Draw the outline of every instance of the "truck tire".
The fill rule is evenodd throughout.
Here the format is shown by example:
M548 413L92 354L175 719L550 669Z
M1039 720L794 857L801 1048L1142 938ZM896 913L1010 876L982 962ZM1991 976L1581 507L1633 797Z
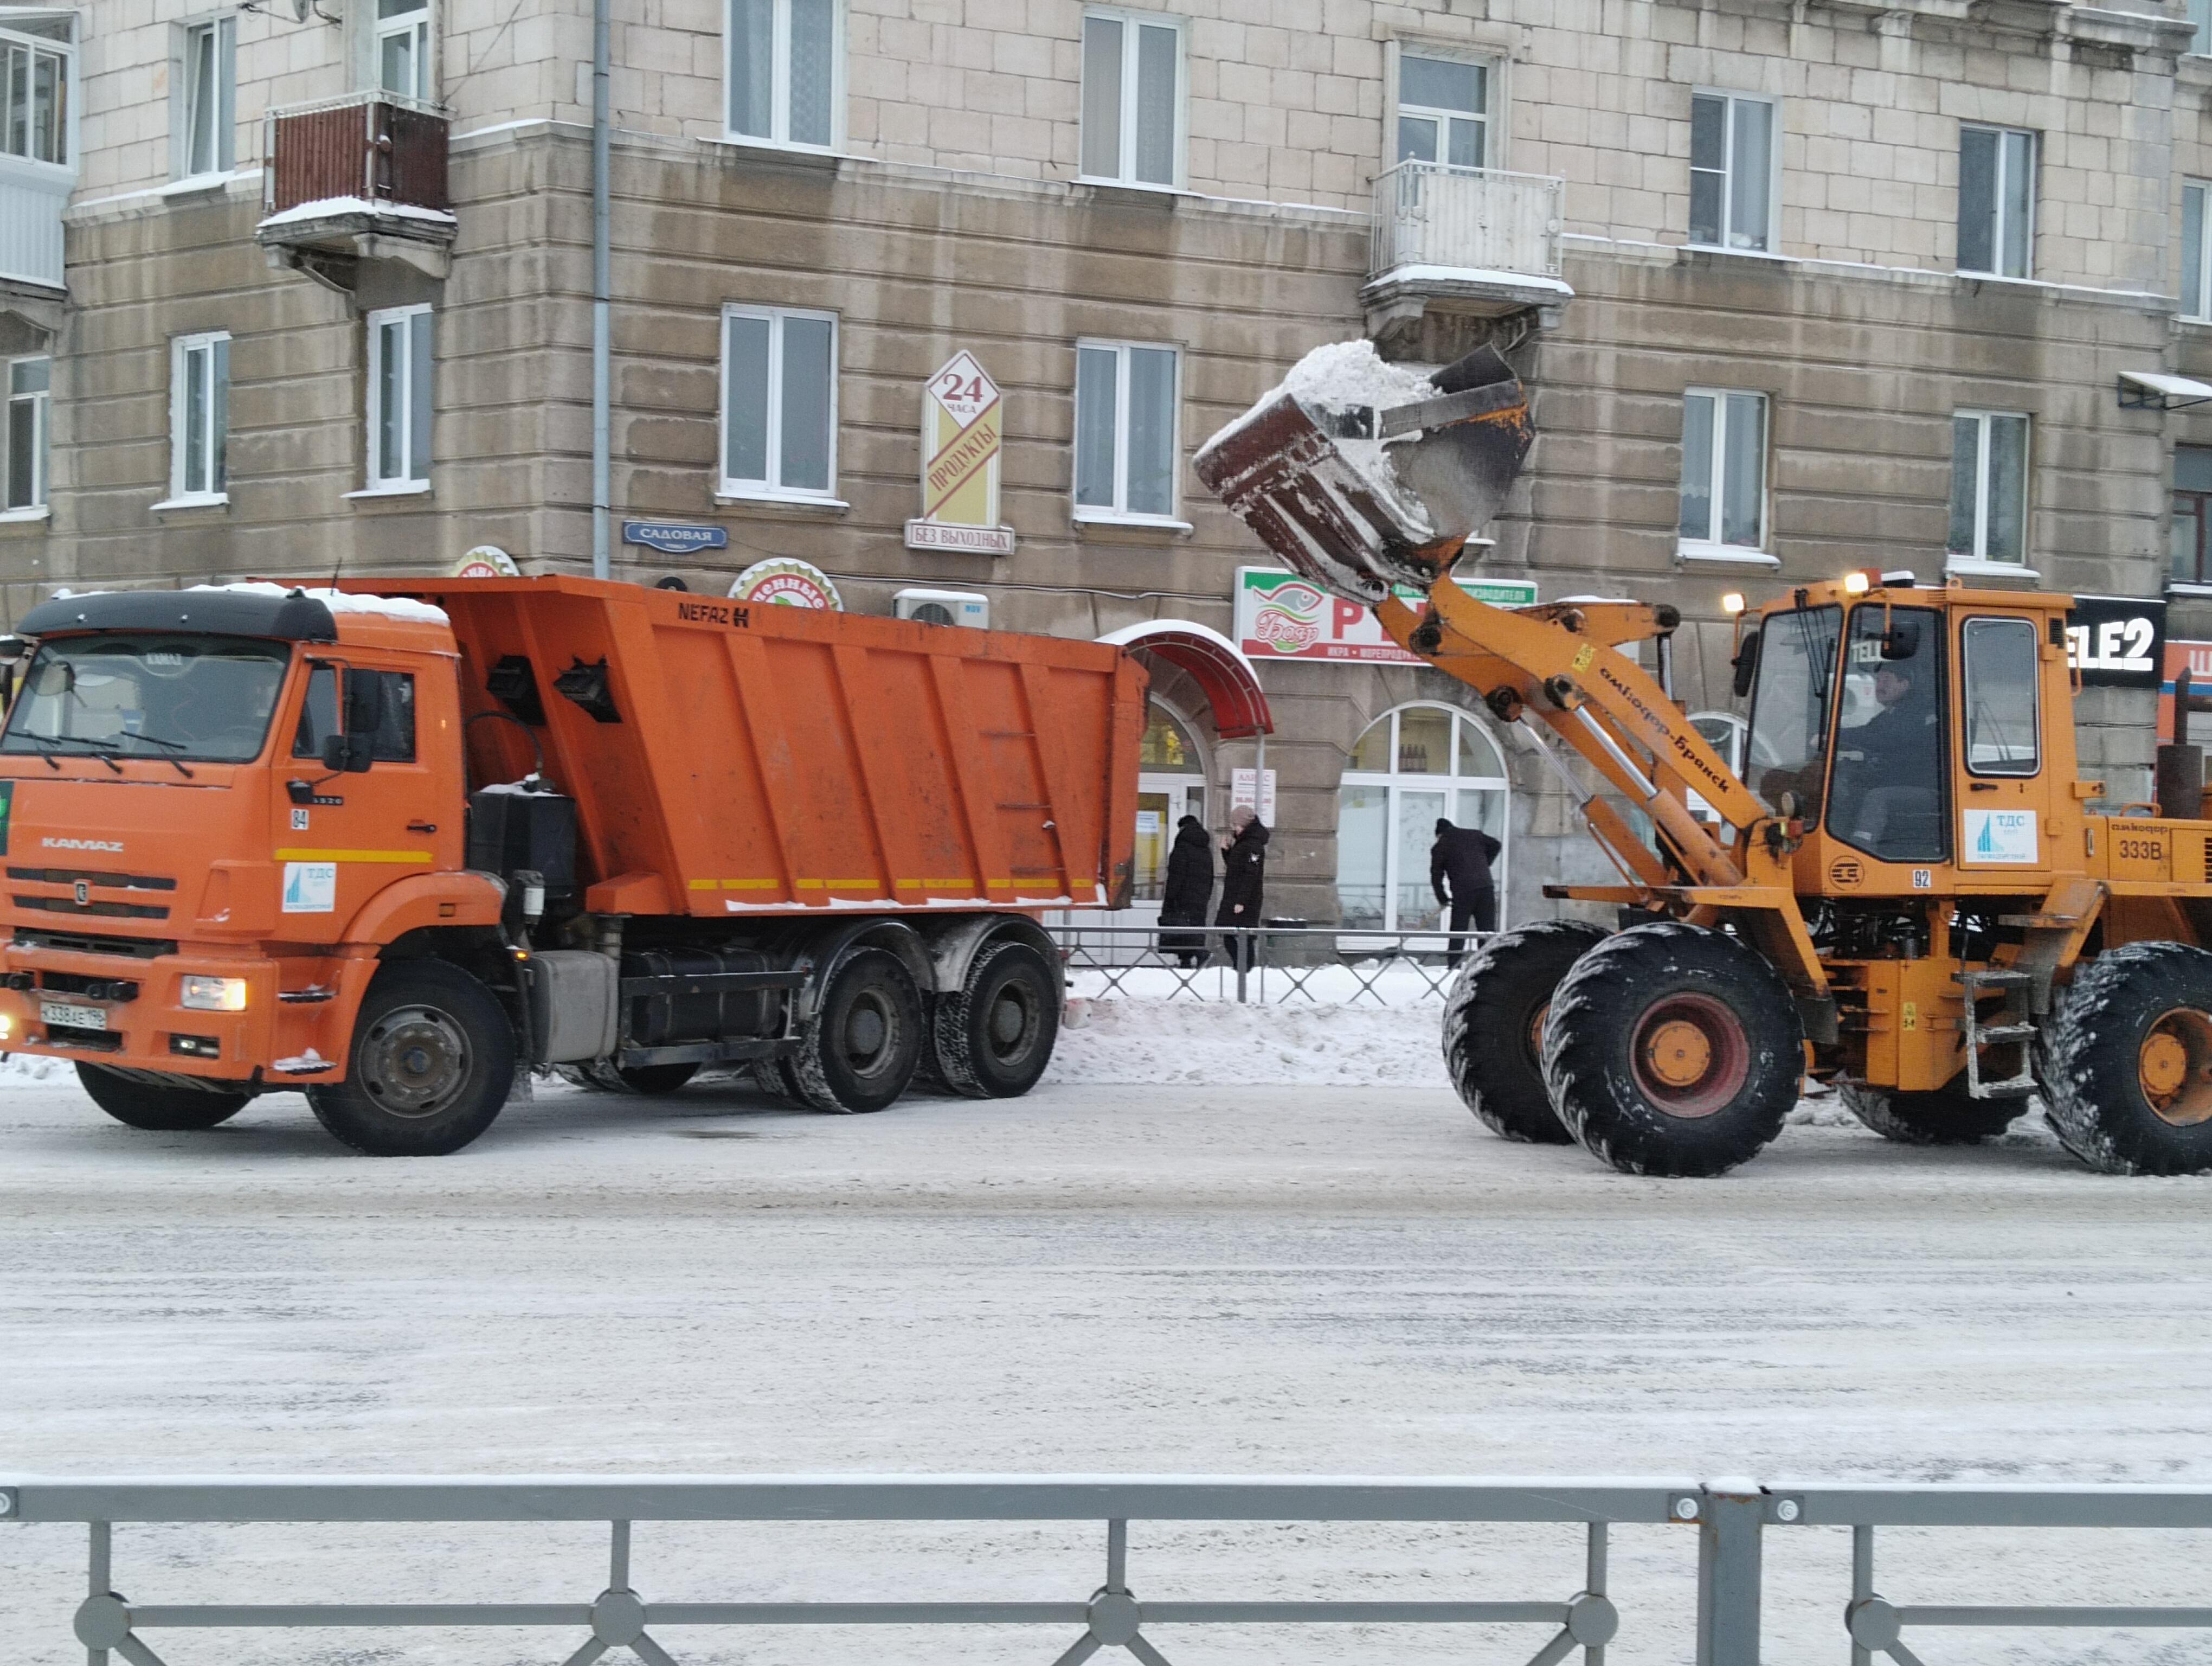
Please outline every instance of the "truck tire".
M2197 1173L2212 1168L2212 952L2172 942L2136 942L2109 949L2079 968L2037 1040L2037 1071L2048 1122L2066 1149L2094 1168L2111 1173L2161 1176Z
M1778 1134L1796 1099L1802 1066L1802 1029L1791 994L1777 970L1757 952L1720 932L1678 922L1659 922L1622 931L1586 952L1557 987L1546 1026L1543 1074L1561 1121L1587 1150L1625 1173L1666 1177L1709 1177L1723 1174L1752 1158Z
M689 1083L701 1067L696 1062L620 1067L609 1060L600 1059L574 1064L555 1065L556 1073L575 1085L606 1092L658 1096L675 1092Z
M101 1066L79 1061L76 1067L81 1085L99 1107L114 1119L131 1128L149 1131L196 1131L213 1128L235 1115L250 1101L251 1095L147 1082Z
M483 1133L500 1113L514 1083L515 1043L512 1023L498 1001L479 981L455 966L433 960L409 960L388 964L375 975L356 1018L345 1081L307 1087L310 1105L328 1132L355 1150L370 1156L438 1156L460 1150Z
M1487 1128L1507 1140L1552 1145L1572 1144L1572 1138L1554 1112L1541 1071L1542 1031L1555 988L1577 959L1608 934L1601 927L1579 921L1550 920L1494 937L1468 961L1450 989L1445 1009L1442 1045L1447 1073L1465 1104Z
M933 1027L934 1056L946 1085L969 1097L1014 1097L1029 1092L1048 1064L1056 1040L1061 1003L1059 982L1044 957L1029 944L1008 940L986 945L971 964L959 990L939 999Z
M2026 1098L1976 1099L1970 1096L1963 1073L1939 1091L1899 1091L1858 1084L1842 1084L1838 1092L1843 1103L1862 1123L1887 1140L1913 1146L1949 1146L1974 1144L2002 1134L2027 1108Z
M790 1079L805 1103L819 1112L870 1113L887 1108L904 1092L914 1078L924 1040L922 1002L914 977L899 957L883 949L862 948L846 955L832 970L814 1019L806 1026L797 1053L788 1061Z

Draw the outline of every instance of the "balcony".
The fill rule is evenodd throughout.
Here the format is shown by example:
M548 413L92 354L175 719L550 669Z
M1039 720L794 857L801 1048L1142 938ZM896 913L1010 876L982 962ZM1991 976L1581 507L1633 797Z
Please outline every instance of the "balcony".
M448 123L441 108L398 94L375 92L273 110L266 117L264 215L255 233L273 265L298 271L343 292L356 290L364 263L399 262L438 280L447 277L457 226L448 195Z
M1535 307L1549 324L1574 293L1560 277L1565 182L1556 178L1406 161L1386 171L1376 181L1371 274L1362 292L1371 335L1416 325L1430 309L1493 318Z

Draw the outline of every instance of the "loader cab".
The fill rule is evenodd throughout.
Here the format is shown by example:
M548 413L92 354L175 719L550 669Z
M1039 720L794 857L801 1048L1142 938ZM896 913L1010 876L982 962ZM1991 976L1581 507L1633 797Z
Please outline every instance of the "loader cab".
M2001 889L2051 865L2051 815L2075 806L2069 790L2053 795L2052 780L2070 781L2072 753L2063 634L2064 599L2023 593L1941 590L1854 575L1847 581L1797 590L1765 609L1742 662L1752 703L1744 780L1772 809L1797 818L1808 835L1797 860L1801 892L1905 893L1936 889L1936 870L1948 867ZM2066 757L2045 729L2056 713Z

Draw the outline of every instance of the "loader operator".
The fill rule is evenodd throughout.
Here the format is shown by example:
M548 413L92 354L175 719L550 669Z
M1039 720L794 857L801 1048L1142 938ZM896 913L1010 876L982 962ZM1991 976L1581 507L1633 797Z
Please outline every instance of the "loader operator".
M1908 659L1881 661L1871 682L1876 709L1864 723L1843 728L1839 741L1836 787L1830 825L1850 842L1883 860L1929 860L1942 854L1938 784L1940 728L1935 701L1918 685L1933 680L1929 667Z

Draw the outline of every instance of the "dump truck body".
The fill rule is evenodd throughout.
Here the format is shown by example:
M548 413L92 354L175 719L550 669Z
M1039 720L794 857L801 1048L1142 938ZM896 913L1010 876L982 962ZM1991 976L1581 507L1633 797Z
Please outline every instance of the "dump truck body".
M1057 959L1034 916L1045 906L1108 901L1127 887L1145 673L1102 645L705 599L583 579L359 583L312 595L270 585L66 599L25 617L40 645L0 745L8 861L0 1046L76 1059L110 1111L145 1126L204 1126L261 1091L301 1085L336 1133L365 1149L452 1150L496 1113L517 1067L559 1064L604 1084L656 1091L704 1065L749 1064L766 1086L823 1109L878 1109L924 1068L971 1092L1024 1091L1048 1055L1060 1000Z

